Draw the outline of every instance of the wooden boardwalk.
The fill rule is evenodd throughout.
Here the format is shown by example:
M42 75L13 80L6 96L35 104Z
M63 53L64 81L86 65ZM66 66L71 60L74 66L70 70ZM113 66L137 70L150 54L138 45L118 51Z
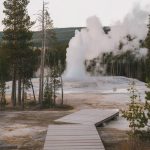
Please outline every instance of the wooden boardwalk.
M94 125L98 126L101 125L106 122L109 121L119 115L119 110L117 109L85 109L74 113L61 118L56 120L56 121L68 123L73 123L85 125Z
M55 121L71 123L75 123L77 124L65 125L50 125L48 128L47 134L44 146L44 150L105 150L104 146L98 133L95 126L100 125L114 118L119 115L119 111L115 109L110 110L92 109L85 109L66 116L61 118Z
M101 141L98 133L95 127L90 125L91 126L83 125L50 125L48 129L46 140L46 142L44 146L44 150L104 150L104 147Z

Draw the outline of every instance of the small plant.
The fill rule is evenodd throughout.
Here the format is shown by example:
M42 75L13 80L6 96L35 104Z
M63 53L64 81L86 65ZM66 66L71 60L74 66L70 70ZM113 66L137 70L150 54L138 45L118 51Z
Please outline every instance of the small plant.
M127 110L122 111L123 115L121 115L129 121L129 126L131 129L133 136L136 132L136 131L140 129L140 128L144 128L147 125L148 119L146 115L144 109L145 111L145 108L140 101L140 99L138 97L138 92L135 85L135 84L134 80L131 84L130 82L130 86L128 90L129 91L131 95L130 98L130 102Z
M43 107L48 108L53 107L54 103L53 105L53 92L52 85L48 82L47 81L44 91L44 98L42 104Z
M145 111L146 109L148 119L150 119L150 91L146 91L145 93L146 95L145 100L146 98L145 107ZM149 88L150 90L150 81L148 81L147 85L146 83L147 88Z

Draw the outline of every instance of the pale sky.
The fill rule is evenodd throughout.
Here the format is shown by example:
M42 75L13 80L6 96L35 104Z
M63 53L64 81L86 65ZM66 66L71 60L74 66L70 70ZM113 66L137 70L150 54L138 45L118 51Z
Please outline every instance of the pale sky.
M99 17L103 25L110 25L115 22L120 20L121 21L122 21L126 14L131 11L134 5L138 3L142 6L143 10L144 9L150 10L150 0L45 0L45 1L50 3L46 6L48 6L50 15L54 22L54 27L66 27L81 26L85 26L86 24L86 19L91 16L95 15ZM30 3L28 7L28 11L30 16L33 21L36 20L38 11L42 9L42 4L43 0L30 0ZM3 4L4 0L0 0L0 32L3 28L1 22L4 16L3 13Z

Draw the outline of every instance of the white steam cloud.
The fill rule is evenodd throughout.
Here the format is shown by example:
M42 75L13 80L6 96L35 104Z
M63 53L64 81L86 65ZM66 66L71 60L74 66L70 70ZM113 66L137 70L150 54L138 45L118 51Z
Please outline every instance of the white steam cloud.
M144 48L140 48L140 40L144 40L147 34L148 29L147 28L146 21L148 17L148 12L141 9L139 5L136 5L132 11L132 12L127 15L122 23L118 21L115 25L111 26L111 31L107 34L104 33L103 27L99 19L95 16L91 17L87 19L87 28L82 29L81 31L77 31L76 30L75 35L70 41L69 46L67 49L67 69L65 73L65 77L72 79L80 79L84 78L86 74L85 72L84 61L87 59L92 59L96 57L105 52L110 52L112 51L117 54L119 52L124 52L128 50L133 50L137 56L141 56L146 55L147 51L148 50ZM120 43L124 44L123 45L122 49L119 51L118 48ZM130 36L132 40L127 40L127 35L131 35Z

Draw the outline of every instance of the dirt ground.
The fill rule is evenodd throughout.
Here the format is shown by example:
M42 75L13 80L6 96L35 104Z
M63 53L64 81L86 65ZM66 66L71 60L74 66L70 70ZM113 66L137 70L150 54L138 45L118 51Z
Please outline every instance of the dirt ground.
M48 125L53 124L55 124L54 120L71 113L70 111L23 111L21 112L1 112L0 115L0 150L5 149L14 149L23 150L21 149L28 150L42 150L45 138ZM17 145L17 149L16 147Z
M65 94L65 98L64 102L65 104L73 106L74 108L73 110L65 111L48 111L50 110L44 111L21 111L13 112L15 111L5 112L0 112L0 150L5 150L9 149L14 150L42 150L43 148L44 143L48 126L48 125L57 123L53 120L55 120L66 115L78 110L88 108L118 108L122 109L125 105L125 103L121 103L115 102L115 99L111 101L105 101L106 97L106 95L98 94L92 94L88 93L86 94ZM98 128L98 130L106 147L107 150L117 150L116 145L121 141L125 140L127 137L127 135L125 131L116 130L108 128Z

